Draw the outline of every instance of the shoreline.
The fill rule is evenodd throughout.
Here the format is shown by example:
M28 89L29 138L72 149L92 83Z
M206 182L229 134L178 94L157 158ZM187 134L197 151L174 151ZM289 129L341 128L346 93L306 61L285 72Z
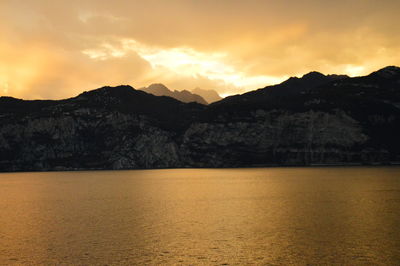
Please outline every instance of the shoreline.
M160 168L134 168L118 169L96 168L80 168L66 169L58 168L60 169L38 170L27 170L5 171L0 171L0 174L7 173L35 173L58 172L76 172L99 171L128 171L137 170L141 171L146 170L169 170L200 169L198 170L205 169L246 169L269 168L310 168L333 167L400 167L400 162L390 162L388 163L315 163L306 165L302 164L289 164L285 165L271 164L253 165L249 166L227 167L182 167Z

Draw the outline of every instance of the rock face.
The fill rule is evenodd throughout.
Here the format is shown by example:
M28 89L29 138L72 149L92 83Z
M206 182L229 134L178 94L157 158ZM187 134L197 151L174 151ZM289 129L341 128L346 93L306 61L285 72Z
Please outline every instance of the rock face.
M194 167L237 167L271 165L303 165L331 163L391 163L400 161L400 67L387 67L364 77L326 76L315 71L300 78L292 78L278 85L227 98L207 106L195 103L184 103L168 97L158 97L126 86L106 87L83 93L73 98L57 101L27 101L6 97L0 97L0 171L70 170L79 169L120 169Z
M170 133L150 125L146 119L136 116L123 114L116 112L93 113L90 109L78 109L77 111L66 114L61 114L55 118L47 117L40 118L28 117L12 124L2 127L0 141L2 149L2 164L10 165L10 170L32 169L76 168L80 169L93 168L121 169L126 168L145 168L157 165L161 167L169 167L177 165L178 160L176 143L172 140ZM94 114L96 118L92 119Z
M363 133L360 124L342 111L331 113L309 111L294 114L283 111L274 110L267 112L259 110L252 113L248 121L225 123L201 123L193 124L185 133L182 146L190 165L205 167L209 166L218 167L240 166L244 165L248 166L267 163L274 164L298 164L325 163L360 161L359 152L350 149L365 142L369 137Z
M186 90L181 91L177 91L177 90L172 91L162 84L152 84L148 87L142 88L140 89L156 96L168 96L176 99L182 102L188 103L193 102L195 102L206 105L208 103L204 98L199 95L190 92Z

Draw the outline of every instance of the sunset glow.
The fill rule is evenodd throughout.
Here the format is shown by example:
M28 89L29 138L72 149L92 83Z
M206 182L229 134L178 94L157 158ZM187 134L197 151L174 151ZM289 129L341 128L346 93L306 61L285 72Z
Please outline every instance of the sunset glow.
M36 98L63 98L73 96L83 91L107 85L129 84L136 88L147 86L152 83L162 83L173 89L190 91L196 87L215 90L222 95L237 94L280 82L291 76L300 76L310 71L319 71L326 74L334 73L355 76L364 75L385 66L400 64L399 39L396 12L400 7L400 2L392 0L380 1L378 9L374 0L337 1L330 3L323 1L217 1L121 1L111 2L99 0L63 2L41 1L0 1L0 12L3 22L0 26L0 94L29 99Z

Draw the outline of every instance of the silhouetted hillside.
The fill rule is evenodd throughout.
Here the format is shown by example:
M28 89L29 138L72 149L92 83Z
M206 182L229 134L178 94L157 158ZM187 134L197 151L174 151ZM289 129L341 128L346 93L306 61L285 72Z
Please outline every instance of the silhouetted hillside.
M348 76L342 75L324 75L318 72L311 72L300 78L292 77L279 84L267 87L239 95L229 96L220 101L213 104L214 107L218 106L222 106L226 107L231 106L238 106L238 108L244 108L249 107L250 109L259 108L268 108L283 107L282 105L290 107L292 100L296 100L297 97L307 94L316 87L335 81L348 78Z

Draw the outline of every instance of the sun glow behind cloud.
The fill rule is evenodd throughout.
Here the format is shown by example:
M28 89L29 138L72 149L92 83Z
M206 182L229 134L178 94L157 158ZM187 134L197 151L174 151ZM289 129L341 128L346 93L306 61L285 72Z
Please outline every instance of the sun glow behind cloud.
M364 66L350 65L352 64L345 66L345 74L346 72L350 77L359 76L365 73L365 68Z
M94 60L106 60L111 57L122 57L130 51L137 53L142 58L148 62L155 71L162 71L170 73L170 75L180 76L190 78L206 77L212 81L216 81L230 87L235 88L231 91L242 92L252 89L266 86L267 85L279 83L288 77L284 76L277 77L262 75L253 76L239 70L234 66L226 62L229 56L225 53L210 53L200 52L188 47L178 47L166 49L155 47L146 46L132 39L126 39L119 42L122 45L114 46L109 43L103 43L100 47L92 49L87 49L81 52Z
M24 51L12 50L10 46L0 44L0 95L9 95L11 93L15 95L24 94L35 81L35 80L47 66L51 57L50 56L45 49L43 49L37 45L33 45Z

